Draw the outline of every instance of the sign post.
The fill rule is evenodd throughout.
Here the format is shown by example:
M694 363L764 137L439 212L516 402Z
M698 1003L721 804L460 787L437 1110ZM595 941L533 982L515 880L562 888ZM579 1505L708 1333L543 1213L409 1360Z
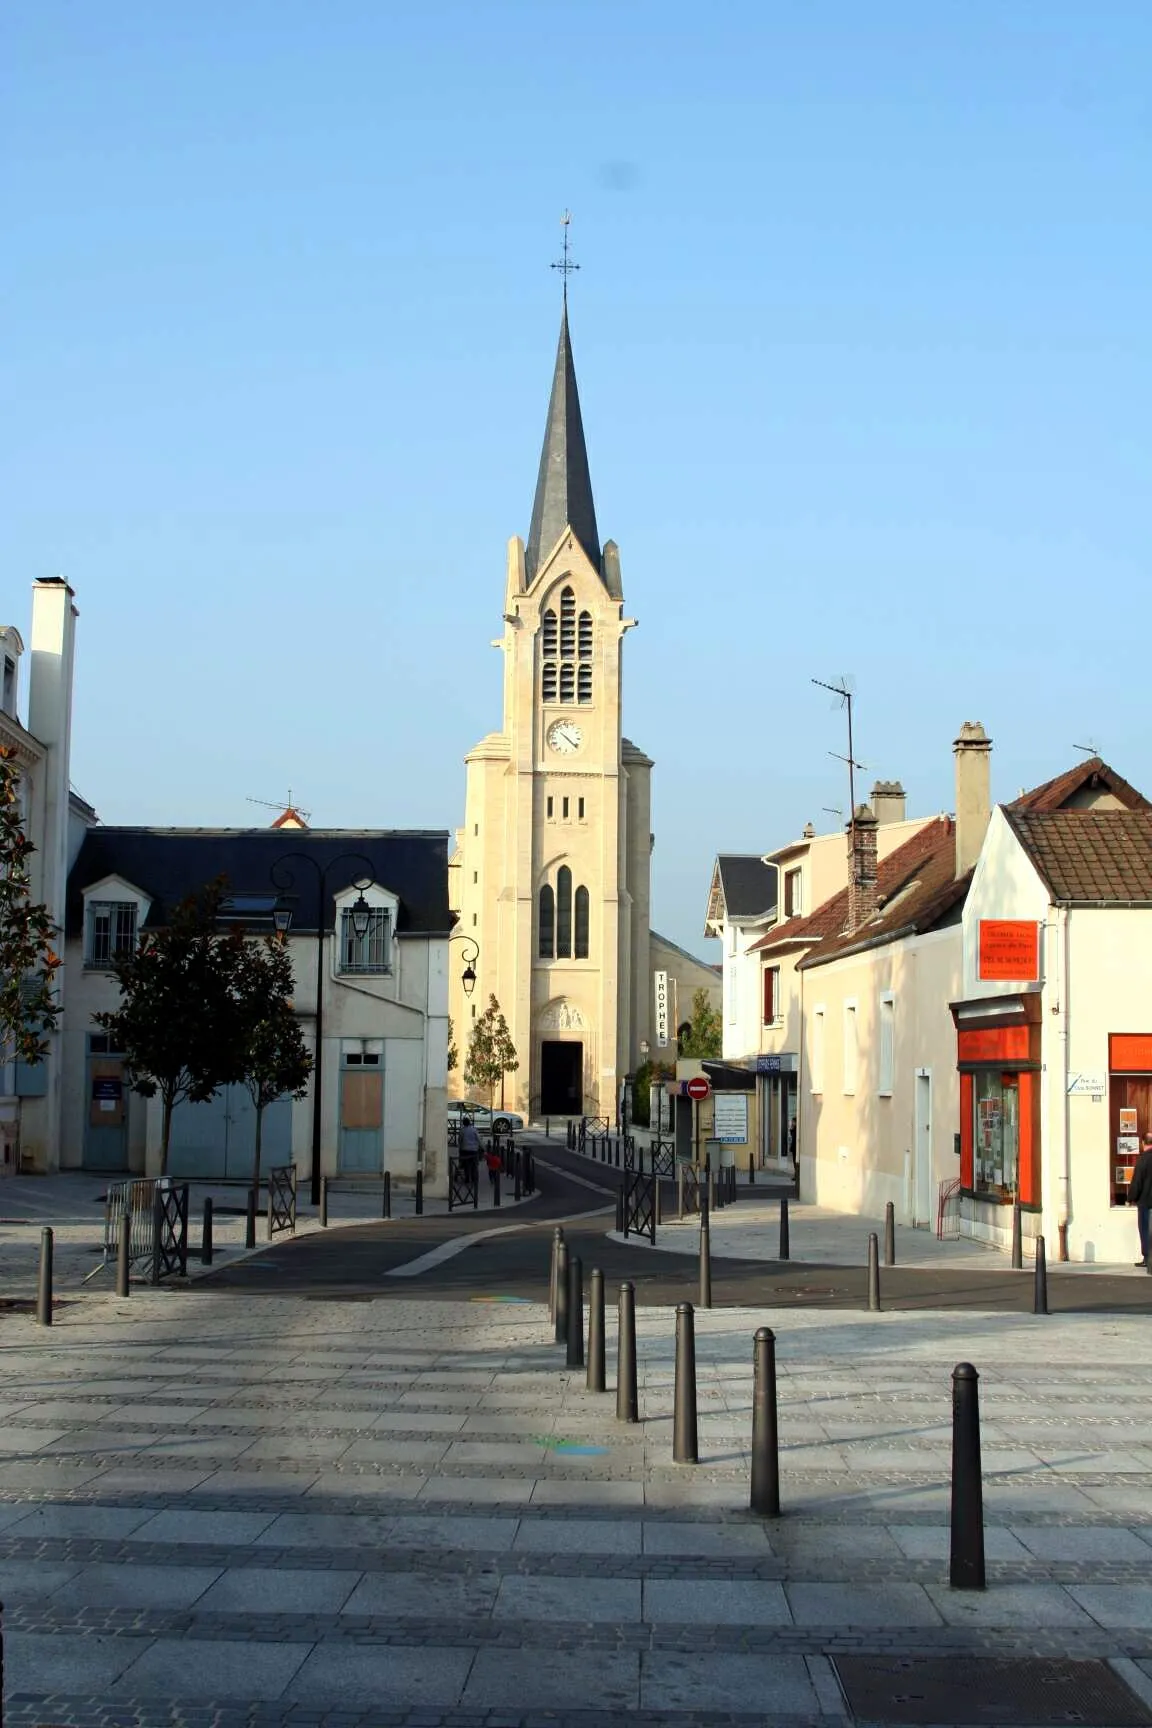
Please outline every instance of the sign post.
M695 1076L683 1083L683 1092L693 1101L694 1124L695 1162L698 1170L700 1166L700 1122L699 1111L701 1102L708 1097L711 1089L709 1081L705 1075Z

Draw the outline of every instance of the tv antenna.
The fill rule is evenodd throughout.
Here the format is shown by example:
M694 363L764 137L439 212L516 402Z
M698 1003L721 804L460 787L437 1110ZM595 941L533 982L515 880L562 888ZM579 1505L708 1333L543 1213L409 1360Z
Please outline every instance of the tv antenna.
M849 808L849 825L851 840L853 882L858 885L860 880L856 836L856 825L855 770L865 771L866 765L855 759L853 739L853 712L854 692L849 678L845 674L835 683L815 678L810 679L813 684L828 691L838 698L846 710L847 718L847 756L833 751L828 752L836 759L845 763L848 768L850 801Z
M260 806L275 809L283 813L293 811L306 822L310 817L312 812L294 804L292 790L289 786L286 805L282 800L270 801L248 796L246 800Z
M1074 744L1072 748L1089 756L1100 756L1100 749L1099 744L1095 742L1090 738L1086 744Z

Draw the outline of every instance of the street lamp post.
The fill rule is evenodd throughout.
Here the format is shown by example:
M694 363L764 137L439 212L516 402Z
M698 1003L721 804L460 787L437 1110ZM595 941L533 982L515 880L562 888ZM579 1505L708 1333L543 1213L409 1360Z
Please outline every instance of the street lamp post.
M374 882L373 865L363 854L346 852L322 865L308 853L295 852L284 855L272 865L270 873L274 885L283 891L294 886L293 874L285 866L298 862L306 862L316 872L318 896L317 921L315 1021L316 1026L310 1171L310 1193L312 1206L320 1203L323 1072L324 945L329 873L341 864L356 863L366 866L367 886ZM351 909L352 929L358 940L362 940L370 926L372 908L364 897L362 885L354 878L352 885L359 887L358 897ZM292 911L277 909L274 915L275 928L283 940L291 927Z

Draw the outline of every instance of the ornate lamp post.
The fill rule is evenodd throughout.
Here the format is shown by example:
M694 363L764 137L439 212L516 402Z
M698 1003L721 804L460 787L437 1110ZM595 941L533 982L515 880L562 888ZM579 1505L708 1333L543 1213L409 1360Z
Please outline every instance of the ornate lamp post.
M287 891L294 886L294 877L288 865L303 862L316 873L318 895L316 944L315 1055L312 1096L312 1134L310 1168L310 1193L313 1206L318 1206L320 1200L323 1061L324 949L329 874L339 866L352 863L365 866L363 883L354 878L352 884L358 888L358 897L350 910L352 929L358 941L368 934L373 910L364 897L363 888L374 883L373 865L362 853L344 853L323 864L305 851L282 855L271 867L271 879L278 890ZM282 940L286 938L292 923L292 910L277 908L273 915L275 927Z

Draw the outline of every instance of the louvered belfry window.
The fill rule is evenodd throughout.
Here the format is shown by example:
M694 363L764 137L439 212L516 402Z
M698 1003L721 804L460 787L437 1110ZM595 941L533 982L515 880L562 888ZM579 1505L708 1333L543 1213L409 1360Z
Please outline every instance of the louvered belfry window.
M593 701L593 655L594 633L592 614L585 610L577 616L575 592L569 585L561 591L559 615L551 607L543 613L541 632L541 696L544 703L589 704Z

